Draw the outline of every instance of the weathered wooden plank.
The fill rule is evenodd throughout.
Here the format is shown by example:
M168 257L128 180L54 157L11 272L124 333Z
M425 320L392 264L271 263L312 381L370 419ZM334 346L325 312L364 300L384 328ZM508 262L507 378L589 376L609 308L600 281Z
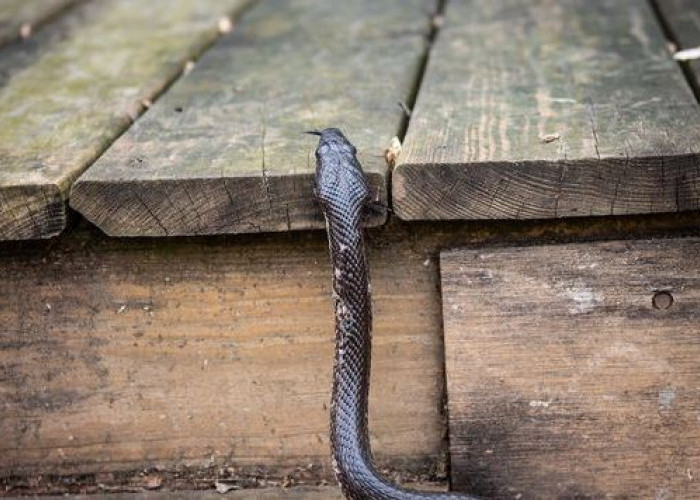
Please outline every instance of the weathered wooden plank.
M324 234L319 232L252 236L210 240L114 241L96 235L61 239L42 251L26 245L22 252L3 252L0 259L0 433L0 478L13 476L100 473L158 467L178 471L179 466L235 468L236 474L269 477L305 475L330 481L328 413L334 335L328 250ZM390 234L374 239L370 251L375 303L371 439L379 465L415 474L429 473L444 466L442 349L436 262Z
M221 500L221 498L239 500L277 500L282 499L327 500L340 500L344 498L339 488L330 486L304 487L278 488L268 488L237 490L233 490L226 492L225 496L213 490L197 491L146 491L138 493L133 492L125 493L100 493L99 499L106 500ZM73 500L91 500L99 497L94 494L79 494L69 497ZM65 495L45 496L38 495L33 498L45 500L65 499ZM7 497L17 500L31 498L30 496L18 496L16 497Z
M0 47L9 42L22 38L28 38L38 26L48 21L62 11L82 0L3 0L0 4Z
M305 130L333 126L342 128L357 147L361 161L380 204L386 204L386 149L401 128L403 111L398 103L410 96L425 47L434 0L407 0L337 2L268 0L251 9L231 36L223 39L203 57L191 74L178 84L74 184L70 204L109 235L121 236L232 233L318 228L324 225L312 193L316 138L302 134ZM367 222L374 225L383 222L386 214L379 212Z
M677 50L688 50L700 47L700 5L697 1L691 0L653 0L675 41L678 45ZM700 84L700 56L695 55L693 58L681 61L681 64L687 65L695 77L695 85Z
M46 238L59 233L65 224L68 189L75 178L121 133L126 129L149 101L180 73L185 62L196 55L217 36L217 28L220 17L245 6L246 0L167 1L116 0L112 2L90 2L76 8L41 31L25 43L8 46L0 54L0 214L0 239Z
M697 152L700 135L700 112L680 69L673 60L648 3L635 0L598 0L590 2L547 0L498 0L489 2L451 2L447 7L445 24L432 51L398 165L393 176L393 198L396 214L405 219L518 219L682 211L700 208L700 162Z
M500 498L699 498L697 475L700 465L700 367L700 239L679 239L628 241L552 246L449 251L441 254L452 482L458 488L469 486L477 493Z
M18 447L8 456L4 447L0 452L12 469L0 468L0 490L20 493L103 491L143 486L143 470L156 468L164 489L208 489L216 479L233 479L243 487L289 483L313 484L332 477L326 463L327 442L316 442L316 434L326 436L327 367L321 366L326 354L313 352L314 335L326 336L332 324L326 315L328 283L320 269L328 259L323 235L305 233L238 236L234 238L116 241L75 230L52 242L0 243L0 416L2 443ZM381 465L414 472L441 467L443 425L440 407L443 396L442 330L437 255L440 248L529 242L677 234L700 236L697 212L628 218L561 219L548 221L456 223L394 223L370 230L370 262L376 295L377 342L373 394L373 405L372 424ZM255 354L226 368L215 358L235 343ZM238 428L219 428L220 416L251 429L230 441ZM278 409L273 398L300 399L293 417L287 412L291 402ZM311 380L307 393L291 398L298 380ZM247 369L252 379L263 370L272 372L256 385L243 380ZM196 409L191 423L182 426L183 404ZM208 369L195 373L198 362L209 358ZM318 340L330 356L331 337ZM261 430L258 416L264 414L270 425ZM256 351L254 338L262 338L265 346ZM230 386L241 394L228 401ZM181 440L187 431L193 433L190 442ZM252 402L247 414L240 402ZM252 337L238 338L250 327ZM231 454L211 456L211 449ZM320 456L319 461L304 458L308 455ZM274 462L277 455L287 466ZM129 408L121 417L118 409Z

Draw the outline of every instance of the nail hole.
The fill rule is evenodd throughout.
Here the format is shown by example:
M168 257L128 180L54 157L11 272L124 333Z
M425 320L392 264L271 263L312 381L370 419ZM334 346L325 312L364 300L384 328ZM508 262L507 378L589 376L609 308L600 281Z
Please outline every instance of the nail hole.
M179 113L183 112L183 108L179 106L174 108L174 111Z
M673 297L671 293L666 291L661 291L663 292L658 292L653 295L652 300L652 304L654 308L659 309L666 309L670 308L674 301Z

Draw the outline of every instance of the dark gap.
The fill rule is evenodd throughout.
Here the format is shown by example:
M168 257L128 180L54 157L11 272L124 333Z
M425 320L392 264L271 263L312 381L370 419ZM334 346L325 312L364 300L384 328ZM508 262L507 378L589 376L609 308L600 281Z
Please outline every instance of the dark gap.
M439 337L439 355L441 371L441 396L439 401L441 406L439 409L444 428L445 460L445 473L449 491L453 491L453 487L451 461L449 409L449 397L447 385L446 362L446 355L444 335L444 321L443 296L441 274L440 252L430 257L436 259L437 283L437 295L439 307L439 329L441 334Z
M24 38L21 33L21 29L12 36L5 39L0 44L1 47L8 45L25 43L33 37L43 28L78 6L78 5L87 1L88 0L75 0L59 6L59 7L54 10L49 12L45 17L38 19L32 24L30 24L31 32L27 38Z
M689 48L683 46L670 24L663 14L659 4L658 0L649 0L650 6L658 22L667 41L673 44L678 49L682 49ZM695 97L696 101L700 103L700 85L690 65L690 61L677 61L678 65L681 69L690 88Z
M432 48L441 26L436 20L440 20L444 15L445 7L448 0L438 0L436 11L431 14L430 19L430 28L427 37L425 50L421 57L418 65L418 69L414 83L405 103L398 103L403 107L403 104L412 113L414 109L417 98L426 70L427 65ZM397 135L402 144L406 134L410 120L410 116L405 111Z
M405 102L400 102L396 104L402 107L404 111L397 132L397 136L402 146L404 141L410 121L410 117L414 110L418 95L425 75L428 62L435 40L442 25L446 5L449 0L437 0L436 10L430 14L430 27L426 39L426 44L425 49L419 61L416 75L413 84ZM390 166L387 175L386 183L387 195L387 224L392 212L392 176L393 166Z

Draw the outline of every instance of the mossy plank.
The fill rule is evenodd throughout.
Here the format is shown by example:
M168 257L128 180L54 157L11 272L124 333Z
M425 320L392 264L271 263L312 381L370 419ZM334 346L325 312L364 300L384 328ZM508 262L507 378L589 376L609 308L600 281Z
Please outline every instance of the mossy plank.
M692 479L700 468L700 365L700 238L679 238L502 248L459 249L441 253L441 261L452 484L458 489L467 488L485 498L555 499L570 498L700 498L700 483Z
M129 126L148 101L152 99L181 72L185 62L196 55L217 36L219 19L243 7L246 0L168 1L115 0L111 2L90 2L76 7L24 43L10 45L0 52L0 201L0 239L25 239L50 237L60 232L65 224L68 190L72 182L121 133Z
M410 98L425 49L431 14L435 9L434 0L360 0L349 2L267 0L256 5L239 23L231 36L223 38L197 64L194 70L179 82L97 161L73 186L70 205L111 236L147 236L278 231L324 227L312 193L317 137L304 135L305 130L339 126L358 148L359 156L380 204L386 203L386 149L402 127L403 112L398 102ZM381 223L386 215L379 212L368 223Z
M0 47L19 38L26 38L32 34L38 26L46 22L65 9L83 0L3 0L0 4Z
M598 0L589 2L549 0L497 0L489 2L452 2L447 6L445 23L431 54L393 180L394 211L403 219L518 219L688 211L700 207L700 110L682 74L673 59L649 3L636 0Z
M678 45L677 50L683 50L694 49L700 47L700 3L695 0L654 0L659 12ZM695 85L700 87L700 56L695 56L692 58L684 61L680 61L680 64L688 66L695 78Z

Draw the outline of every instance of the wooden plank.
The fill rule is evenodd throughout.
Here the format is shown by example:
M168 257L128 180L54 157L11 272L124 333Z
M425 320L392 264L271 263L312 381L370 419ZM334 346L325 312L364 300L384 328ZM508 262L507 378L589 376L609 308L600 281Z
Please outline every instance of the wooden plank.
M321 366L331 352L328 283L319 267L329 260L322 233L269 234L199 239L113 240L79 229L50 242L0 243L0 430L5 448L0 447L0 491L34 493L122 491L127 487L141 488L144 469L157 469L164 489L209 489L214 480L234 478L242 487L332 481L326 441L326 425L329 366ZM400 469L399 479L444 478L443 353L437 254L444 247L562 241L677 234L700 235L698 212L629 218L566 219L517 223L393 223L370 230L370 260L375 292L376 348L372 408L373 444L382 466ZM253 354L226 367L216 356L227 354L234 342ZM244 378L247 369L252 380L262 371L269 372L255 386ZM196 410L191 421L184 419L185 404ZM236 427L220 428L218 422L229 417ZM297 385L309 382L308 391L297 397ZM276 409L275 397L293 400ZM240 394L228 401L230 387ZM208 370L196 370L208 358ZM325 351L315 353L314 341ZM251 403L245 413L242 399ZM264 339L256 350L255 338ZM9 456L6 447L17 447Z
M329 400L334 336L327 240L321 232L240 236L234 239L111 240L95 235L78 234L42 248L24 245L21 252L7 250L0 255L0 407L0 479L38 475L50 481L53 474L90 474L158 467L184 477L193 468L234 469L241 477L332 479L328 437ZM420 477L444 470L442 349L436 261L412 249L410 240L391 233L374 238L370 252L375 303L375 319L371 406L371 440L380 467ZM93 483L120 482L120 473L111 478L94 478Z
M71 183L132 121L154 97L180 73L185 62L196 55L217 36L220 16L244 7L246 0L167 1L116 0L112 2L91 2L78 7L38 33L26 43L8 46L0 55L0 222L0 239L46 238L58 234L65 225L67 213L66 200Z
M697 1L691 0L653 0L677 45L676 49L681 50L694 49L700 47L700 6ZM700 84L700 57L697 57L681 62L689 68L694 76L696 86Z
M82 0L3 0L0 4L0 47L8 43L21 38L27 38L40 26L64 10Z
M304 130L333 126L342 128L357 147L361 161L380 204L386 204L386 149L402 127L402 110L398 103L410 97L426 43L430 12L435 9L435 0L366 0L336 3L319 0L288 1L271 0L258 4L242 21L233 34L222 40L204 56L192 73L177 85L74 184L70 204L109 235L118 236L146 236L282 231L325 227L312 193L317 138L303 135ZM380 210L368 223L379 224L386 218Z
M488 2L452 2L447 7L445 24L432 51L398 165L393 175L393 200L396 213L404 219L518 219L669 212L700 208L700 163L697 145L700 141L700 112L688 85L669 52L659 26L647 2L632 0L598 0L591 2L548 0L499 0Z
M100 493L98 497L102 500L221 500L222 498L240 500L278 500L282 499L327 500L340 500L344 498L339 488L328 486L312 487L269 488L238 490L227 491L225 496L215 491L148 491L137 493ZM73 500L91 500L97 498L96 494L79 494L69 497ZM65 495L43 496L36 495L35 498L45 500L65 499ZM26 496L8 497L17 500L31 498Z
M696 477L700 467L700 367L700 238L628 241L521 248L488 248L441 253L451 460L451 478L456 488L470 487L477 494L501 498L699 498L700 490Z

